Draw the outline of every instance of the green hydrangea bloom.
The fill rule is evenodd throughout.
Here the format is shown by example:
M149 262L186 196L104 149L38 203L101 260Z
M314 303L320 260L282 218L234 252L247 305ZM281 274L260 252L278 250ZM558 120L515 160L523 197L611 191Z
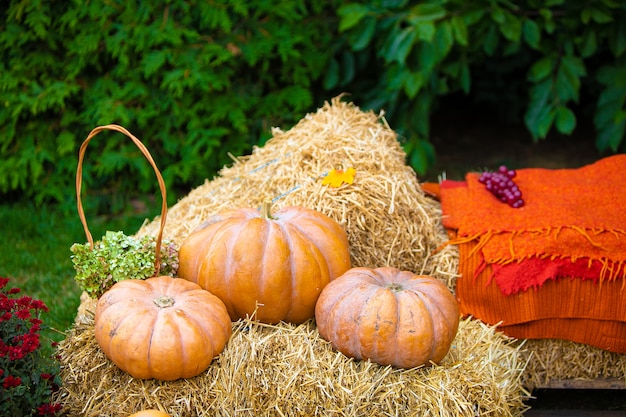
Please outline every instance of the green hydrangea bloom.
M145 236L138 239L120 232L107 231L101 241L94 243L93 250L88 243L82 244L73 244L70 249L72 253L71 258L76 272L75 280L79 287L92 298L98 298L117 282L127 279L145 279L155 275L155 264L156 242L153 236ZM161 248L161 262L159 275L167 275L174 276L178 268L178 252L173 243L168 241L163 241Z

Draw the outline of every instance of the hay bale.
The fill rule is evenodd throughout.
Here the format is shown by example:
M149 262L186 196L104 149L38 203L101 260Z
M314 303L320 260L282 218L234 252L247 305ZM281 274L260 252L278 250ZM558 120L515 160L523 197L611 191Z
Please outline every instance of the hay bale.
M364 112L354 105L335 98L317 111L304 117L298 124L287 131L273 129L273 137L262 147L255 148L251 155L237 158L234 164L221 170L218 177L197 187L168 210L164 238L179 244L200 224L212 215L225 208L258 207L270 199L276 208L292 205L302 205L322 212L343 225L348 235L353 265L367 267L393 266L400 269L437 276L452 288L455 282L458 265L458 250L450 245L437 253L437 248L448 239L441 223L441 209L438 203L423 193L415 173L405 162L406 155L397 139L397 135L386 123L383 117L370 112ZM331 169L346 169L350 167L357 169L354 184L334 188L323 185L321 180ZM156 235L160 223L156 219L140 228L138 235Z
M537 387L542 388L547 388L564 381L575 381L613 380L620 381L626 385L626 355L608 351L595 347L566 340L550 339L524 340L525 348L522 352L522 360L528 363L523 376L523 383L526 388L531 390Z
M482 415L521 416L526 408L524 401L529 395L520 383L525 363L520 361L522 347L492 328L474 320L461 320L458 334L449 353L439 366L406 370L380 366L367 361L355 361L336 351L320 337L312 321L299 325L280 324L268 325L248 320L241 320L233 324L233 336L225 349L205 373L193 378L170 382L135 379L112 364L101 351L93 335L93 321L84 321L76 324L59 347L63 385L58 398L65 404L64 412L71 416L126 415L143 408L159 408L175 416L347 416L402 415L453 417Z
M481 323L470 319L463 320L450 352L439 366L402 370L351 359L336 351L319 336L313 320L297 326L282 323L274 326L243 320L233 323L233 335L227 346L206 372L194 378L170 382L134 379L111 363L100 350L93 335L92 308L87 300L76 323L59 347L63 385L58 395L67 413L74 416L121 415L143 408L160 408L176 416L288 415L353 416L367 415L510 416L522 415L528 393L521 383L525 362L520 361L522 346ZM348 235L353 265L369 267L389 266L438 277L453 291L458 267L458 250L451 245L436 251L448 239L441 222L441 209L437 202L425 196L413 170L405 164L405 155L394 133L380 116L357 108L336 98L286 132L276 129L266 145L221 171L218 177L196 188L169 209L163 237L179 244L203 221L223 208L258 207L269 199L278 208L290 205L302 205L323 212L343 225ZM321 180L331 169L345 169L356 168L356 178L353 184L334 188L323 185ZM159 218L140 228L137 236L158 234Z

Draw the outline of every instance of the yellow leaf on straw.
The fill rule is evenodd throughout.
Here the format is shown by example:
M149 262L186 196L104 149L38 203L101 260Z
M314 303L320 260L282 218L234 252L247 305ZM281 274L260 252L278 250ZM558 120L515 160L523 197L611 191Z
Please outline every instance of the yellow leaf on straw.
M350 168L346 170L337 170L333 169L325 176L322 182L322 185L328 185L335 188L340 186L345 183L346 184L351 184L353 183L356 172L355 168Z

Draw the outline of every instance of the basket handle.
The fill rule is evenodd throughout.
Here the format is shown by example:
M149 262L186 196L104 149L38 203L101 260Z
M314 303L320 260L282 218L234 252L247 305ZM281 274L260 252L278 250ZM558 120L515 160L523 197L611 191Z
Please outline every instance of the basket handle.
M131 139L147 159L155 171L159 185L162 197L162 201L160 226L156 240L155 275L159 275L161 260L161 249L162 237L166 220L167 210L166 188L163 178L150 153L143 143L133 135L126 129L118 125L112 124L100 126L93 129L80 147L76 178L76 185L77 205L78 213L88 241L92 250L94 246L93 238L89 230L85 216L81 199L82 179L82 169L84 156L87 146L93 137L105 130L112 130L122 133Z

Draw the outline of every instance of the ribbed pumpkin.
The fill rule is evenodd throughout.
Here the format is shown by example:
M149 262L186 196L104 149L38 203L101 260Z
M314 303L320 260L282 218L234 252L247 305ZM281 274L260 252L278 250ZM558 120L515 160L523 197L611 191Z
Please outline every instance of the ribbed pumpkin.
M162 276L141 280L130 279L118 282L102 295L97 304L95 315L95 338L107 357L120 368L136 378L145 379L173 380L193 377L206 370L215 356L222 352L231 335L232 325L224 304L216 297L196 284L183 279Z
M301 323L314 316L315 304L320 293L327 284L350 268L350 255L346 233L337 222L320 212L300 206L285 207L270 215L270 204L265 204L260 210L249 208L227 210L217 214L191 234L182 244L179 251L179 276L197 283L217 296L224 302L232 320L252 316L261 322L274 323L281 321L296 323Z
M457 332L460 317L457 301L445 285L433 277L423 276L389 267L384 267L373 269L360 267L351 269L324 288L317 302L315 314L317 326L321 336L332 344L334 348L348 356L358 359L368 359L382 365L390 365L401 368L408 368L440 362L448 352Z

